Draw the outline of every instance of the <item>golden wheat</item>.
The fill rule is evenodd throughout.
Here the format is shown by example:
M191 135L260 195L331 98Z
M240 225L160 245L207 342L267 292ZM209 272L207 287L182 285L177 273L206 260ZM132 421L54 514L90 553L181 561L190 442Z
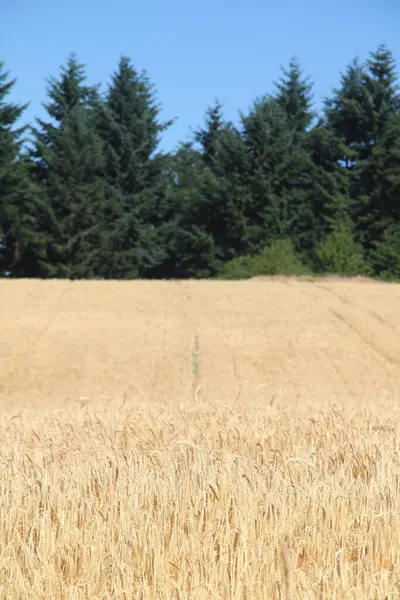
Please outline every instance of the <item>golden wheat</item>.
M0 484L0 597L44 599L280 599L284 600L349 599L394 600L400 597L400 484L396 338L400 313L393 310L400 288L373 284L258 281L239 284L186 283L76 284L56 282L8 282L0 287L0 308L4 307L2 323L7 334L1 351ZM201 356L196 374L192 367L194 341ZM222 380L228 389L216 400L211 382L220 392Z

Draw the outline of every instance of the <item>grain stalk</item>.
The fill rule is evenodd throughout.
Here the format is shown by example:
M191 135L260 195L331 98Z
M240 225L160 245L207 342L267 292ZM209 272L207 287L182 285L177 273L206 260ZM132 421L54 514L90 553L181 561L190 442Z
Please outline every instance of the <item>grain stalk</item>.
M286 595L286 600L295 600L295 594L294 589L295 589L293 577L293 571L290 556L289 550L285 542L281 540L281 550L283 561L283 567L285 581Z

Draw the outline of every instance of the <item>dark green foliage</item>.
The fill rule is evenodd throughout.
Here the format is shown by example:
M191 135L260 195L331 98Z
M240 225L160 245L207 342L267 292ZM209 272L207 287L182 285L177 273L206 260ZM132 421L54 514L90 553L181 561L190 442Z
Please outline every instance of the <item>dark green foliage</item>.
M383 279L400 281L400 222L392 223L385 229L380 238L379 241L375 242L370 254L371 260L376 274Z
M47 211L42 220L42 225L47 236L46 257L42 262L43 272L47 277L67 278L96 278L104 270L102 251L107 251L107 243L102 234L106 224L105 219L106 210L104 192L103 169L103 150L101 141L95 132L90 114L81 106L75 106L64 119L62 131L55 138L47 159L48 165L48 175L46 189L48 196Z
M244 213L246 205L249 201L249 191L245 182L246 163L247 157L241 136L232 124L223 120L221 105L217 102L214 106L209 108L206 114L206 128L195 133L195 139L200 145L203 180L200 189L199 201L195 210L197 224L202 224L207 232L211 234L215 246L216 258L218 262L223 262L244 251L245 247L246 221Z
M391 52L387 49L385 45L381 45L377 49L370 57L367 61L367 74L364 82L370 97L369 134L372 141L372 145L375 145L381 138L389 121L393 115L398 114L400 107L399 89L395 61Z
M182 145L176 153L173 163L173 179L169 191L170 201L173 213L174 230L168 263L165 267L169 276L176 277L184 277L209 276L216 272L216 252L212 232L208 231L205 220L206 214L202 213L204 205L203 189L207 186L207 173L200 152L193 148L192 144L188 143Z
M22 153L23 136L26 128L15 126L27 105L18 105L7 101L7 97L15 84L15 80L8 80L9 73L4 70L4 63L0 63L0 273L13 277L19 277L39 274L34 249L39 253L41 242L36 230L36 218L38 206L38 200L35 195L35 189L29 177L29 163Z
M63 128L65 119L74 108L79 107L89 110L97 106L100 101L98 87L85 85L86 78L84 65L79 63L75 54L70 54L66 66L61 67L61 73L59 81L52 76L48 81L47 93L50 100L43 105L52 121L45 121L41 119L36 119L37 125L33 130L35 145L31 155L35 160L37 177L45 182L47 174L47 157L55 140Z
M400 195L400 114L396 114L388 121L379 140L373 147L370 158L363 167L360 178L360 187L362 191L358 199L357 212L359 227L363 234L363 239L366 249L370 251L380 239L387 226L400 220L400 206L399 201Z
M320 197L321 191L315 165L306 146L305 133L301 135L288 116L285 110L275 98L267 97L256 102L247 116L242 116L244 141L248 154L248 184L250 189L251 199L247 206L245 214L248 220L248 232L249 248L252 253L260 251L264 246L281 237L290 237L298 251L308 257L312 254L315 243L314 235L315 229L314 205Z
M339 165L341 154L340 141L330 127L321 119L309 133L305 142L305 146L313 163L312 192L310 196L314 220L312 232L314 244L309 257L318 269L319 257L318 247L323 239L342 222L348 222L351 208L351 200L349 194L349 178L348 171ZM311 234L308 239L311 241Z
M249 252L256 252L280 235L286 234L289 228L291 217L286 197L279 196L276 186L280 184L291 156L293 136L288 126L286 114L274 98L266 97L255 102L248 115L241 115L243 130L243 138L248 157L247 179L251 197L250 201L245 210L245 214L248 225L247 232Z
M291 127L297 134L302 135L308 130L312 123L314 115L312 108L312 84L308 78L304 78L301 67L298 61L294 58L290 61L288 69L282 69L283 75L276 85L278 93L276 97L279 104L284 110L288 118Z
M127 278L155 276L168 258L168 252L165 245L170 233L166 221L168 210L167 195L170 167L168 157L157 152L161 134L172 122L159 122L160 109L155 101L153 87L145 74L138 74L127 57L121 57L117 71L114 74L104 103L98 112L97 126L105 147L105 177L107 198L117 209L118 216L110 225L109 234L113 250L113 264L109 277Z
M10 277L41 277L42 273L39 260L45 256L46 237L41 230L38 222L41 212L45 210L41 191L34 183L31 173L32 167L26 157L21 156L14 162L10 171L4 168L4 163L0 168L0 276L6 275Z
M240 134L231 124L224 121L221 106L218 102L206 112L205 127L195 132L193 143L182 144L176 153L173 163L174 180L170 189L170 195L173 199L175 231L173 248L168 270L174 277L213 276L224 262L244 251L246 242L246 223L244 208L249 199L249 194L244 182L246 154Z
M341 77L341 87L334 91L333 97L325 101L325 111L328 124L338 137L341 143L341 158L347 168L353 170L356 166L357 159L368 150L369 144L369 118L368 114L371 110L371 102L364 84L366 73L359 60L355 59L348 66L345 73Z
M34 176L43 198L39 222L41 238L45 240L45 255L39 260L43 277L91 278L100 276L107 268L106 258L110 249L105 231L107 211L104 189L103 145L95 129L96 109L100 101L95 87L86 87L83 66L78 63L73 55L68 61L67 67L62 69L60 81L51 78L48 91L51 101L44 106L54 122L39 121L40 128L34 131L34 150L32 154L35 166Z
M341 86L326 103L326 115L328 125L340 141L341 158L349 174L349 191L351 199L351 213L355 222L358 238L368 252L379 239L380 233L387 224L387 214L382 203L381 191L385 185L386 178L384 165L388 160L384 155L388 145L388 128L392 128L393 119L400 109L400 105L394 61L391 52L381 45L370 57L365 65L356 60L351 63L342 77Z
M320 115L313 112L312 85L294 58L283 71L272 95L258 98L247 113L241 113L239 129L224 119L222 105L217 101L207 109L204 125L193 133L192 139L170 154L159 151L160 138L172 121L162 122L153 86L145 73L137 73L129 58L122 56L104 97L97 86L87 85L84 66L71 54L58 79L53 77L48 82L47 119L37 120L33 135L33 147L27 156L23 151L24 129L17 126L25 107L6 102L13 84L0 64L0 270L5 276L91 278L242 277L277 274L302 274L314 270L349 276L364 273L387 279L400 279L400 101L395 62L390 51L382 44L364 63L356 59L350 62Z
M222 133L224 132L226 125L223 118L222 107L221 103L217 100L213 105L208 107L205 118L205 129L201 128L194 133L194 141L200 145L204 164L215 169L218 169L218 155L219 141Z

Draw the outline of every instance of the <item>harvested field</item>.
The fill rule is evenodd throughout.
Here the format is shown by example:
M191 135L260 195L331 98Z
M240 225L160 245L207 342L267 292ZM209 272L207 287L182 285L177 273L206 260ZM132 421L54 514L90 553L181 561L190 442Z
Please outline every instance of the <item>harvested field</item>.
M108 598L169 599L353 599L394 600L400 598L400 471L399 460L400 340L400 286L352 280L299 281L287 277L234 282L143 282L0 281L0 404L0 462L0 598L104 599Z

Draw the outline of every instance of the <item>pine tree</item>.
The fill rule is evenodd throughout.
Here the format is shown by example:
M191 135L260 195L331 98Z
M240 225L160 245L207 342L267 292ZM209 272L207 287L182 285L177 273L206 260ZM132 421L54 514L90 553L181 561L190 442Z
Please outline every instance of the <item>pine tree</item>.
M215 245L215 257L217 262L229 260L245 250L246 225L245 213L245 207L249 199L249 192L245 185L246 167L246 151L240 134L230 122L224 122L221 105L218 101L206 111L205 128L195 132L194 141L200 144L200 149L203 166L203 179L201 189L200 204L193 206L196 222L202 224L207 232L211 234Z
M364 190L369 191L368 196L364 196L365 202L361 224L368 227L365 237L369 243L367 247L372 264L377 275L387 278L400 276L400 245L395 237L399 234L400 212L400 114L396 114L385 125L384 131L379 141L373 148L371 158L364 167L362 174L362 183Z
M360 152L369 145L368 120L368 113L371 109L371 102L364 84L366 76L365 68L358 59L354 59L347 67L345 73L341 75L341 83L340 88L334 90L333 97L325 99L325 113L328 125L341 141L341 148L342 152L341 159L348 170L355 170L357 166L356 162L360 158Z
M60 78L50 77L48 81L47 92L49 101L43 105L51 120L47 121L36 119L37 127L32 128L34 139L34 149L31 153L31 157L35 160L37 177L45 181L47 172L47 153L51 151L52 145L63 128L65 120L73 109L78 106L88 110L95 108L100 101L98 86L86 86L85 66L79 62L76 56L73 52L67 59L66 66L62 66Z
M63 121L63 130L55 139L48 161L48 176L47 191L51 196L46 218L42 223L48 239L47 248L47 256L42 266L45 274L50 277L87 278L93 278L104 275L105 266L103 252L107 250L106 221L106 208L103 177L103 149L101 141L96 133L90 116L82 106L76 106Z
M379 203L377 199L379 197L385 208L385 213L396 222L400 222L400 205L399 201L400 195L400 111L386 124L385 131L376 153L377 159L381 166L382 176L379 181L379 185L375 186L375 193L376 195L375 204Z
M155 276L168 255L166 245L170 230L165 218L168 211L166 191L168 186L169 170L168 158L157 151L160 140L160 134L170 126L171 121L163 122L159 120L160 107L155 100L154 90L146 74L138 74L129 58L122 56L117 71L113 74L104 105L100 109L98 116L98 130L105 144L106 194L112 204L118 207L118 216L110 229L112 239L115 264L112 273L113 277L132 278L140 276Z
M245 211L249 250L252 254L256 253L275 239L287 234L290 218L286 201L277 194L276 183L280 181L279 170L284 170L287 164L293 137L284 111L274 98L264 97L255 101L248 114L241 114L243 138L248 157L248 169L247 178L251 196L251 200Z
M225 128L225 124L223 116L223 108L221 103L217 99L214 104L208 107L205 117L205 128L201 128L195 131L194 136L194 141L200 145L202 157L204 164L211 167L215 165L216 160L217 145L220 137Z
M267 97L255 102L249 114L242 117L244 139L249 158L249 183L251 190L251 202L246 213L248 220L249 237L251 244L250 253L256 253L276 239L288 237L293 241L295 248L306 256L310 254L315 243L313 236L314 224L312 195L315 187L314 178L314 165L304 144L288 116L276 98Z
M303 134L308 130L312 123L314 116L312 108L312 84L309 79L304 77L300 64L295 58L291 58L288 69L282 69L283 75L275 85L277 89L276 98L280 106L284 109L291 127L295 130L296 134Z
M188 142L180 145L173 158L172 165L173 175L169 190L169 200L172 213L170 221L173 227L173 232L170 242L168 257L163 266L166 276L182 278L192 277L210 277L216 272L217 268L216 248L212 234L208 229L205 220L203 189L209 185L208 180L210 172L204 165L203 159L200 151L193 147L193 143Z
M394 59L391 52L384 46L379 46L366 63L362 64L356 59L347 68L346 73L342 76L340 88L334 91L333 97L326 101L325 112L328 124L340 141L341 155L340 159L349 174L349 191L351 199L351 213L355 222L357 239L361 241L367 253L374 247L387 223L388 215L380 192L385 186L385 174L383 166L385 162L383 155L387 138L386 129L391 126L393 117L399 112L400 105Z
M384 279L398 281L400 280L400 223L392 221L385 229L379 239L374 243L370 253L371 260L375 273L380 277Z
M174 231L173 260L166 272L175 277L208 277L216 275L223 263L244 251L245 245L245 226L244 206L248 200L248 191L243 183L245 170L246 152L240 135L231 123L224 121L221 105L218 101L207 109L205 117L205 125L194 132L193 140L180 146L174 157L173 166L173 184L169 190L174 208Z
M348 225L350 202L348 195L349 181L347 176L341 172L338 162L341 156L339 139L327 122L321 119L312 127L315 114L312 107L312 84L308 78L304 77L298 60L292 59L288 70L284 70L284 75L277 86L277 101L285 111L290 128L294 131L292 153L293 157L285 171L281 186L287 198L287 204L293 206L294 213L298 209L298 213L294 220L291 230L291 235L295 241L297 249L302 252L306 259L312 262L321 240L333 229L336 230Z
M392 54L384 46L380 46L367 62L368 72L365 78L365 85L373 101L370 118L370 140L368 156L364 156L360 168L360 174L356 207L356 213L365 246L368 251L373 249L380 240L385 229L395 217L396 210L398 218L398 170L400 166L400 99L394 60Z
M318 122L307 135L305 146L310 156L314 166L313 185L313 193L310 197L314 218L313 236L316 244L315 248L317 261L319 269L318 246L323 239L334 230L340 229L342 225L352 228L351 211L351 201L349 193L349 172L340 166L340 160L342 156L341 141L324 119L320 118Z
M16 80L9 80L9 73L4 70L4 63L0 63L0 274L15 277L26 277L38 275L37 257L40 252L40 240L36 228L38 201L29 177L29 164L24 155L22 148L26 127L16 127L17 123L27 106L9 103L5 100L15 84Z
M400 191L400 178L399 174L400 164L400 113L388 121L378 142L374 145L369 160L364 164L360 177L360 186L362 194L358 207L359 220L366 232L364 238L367 242L367 247L371 247L371 242L377 241L390 221L394 220L398 221L400 217L399 195Z
M372 100L371 104L370 125L370 144L374 147L381 139L384 134L387 125L394 115L399 113L400 109L400 101L398 79L396 72L396 63L392 53L385 45L380 45L375 52L370 54L370 58L366 61L367 71L364 81L365 86Z
M39 225L41 234L46 241L46 252L41 261L43 277L91 278L101 276L108 268L104 260L109 249L109 242L107 234L107 206L105 200L103 177L103 145L95 129L96 110L100 101L95 87L85 85L84 67L77 62L74 55L68 59L67 67L62 68L60 81L51 78L48 93L51 101L45 105L47 112L53 121L38 120L39 129L34 130L34 148L32 155L35 164L34 173L37 184L41 186L43 203Z

